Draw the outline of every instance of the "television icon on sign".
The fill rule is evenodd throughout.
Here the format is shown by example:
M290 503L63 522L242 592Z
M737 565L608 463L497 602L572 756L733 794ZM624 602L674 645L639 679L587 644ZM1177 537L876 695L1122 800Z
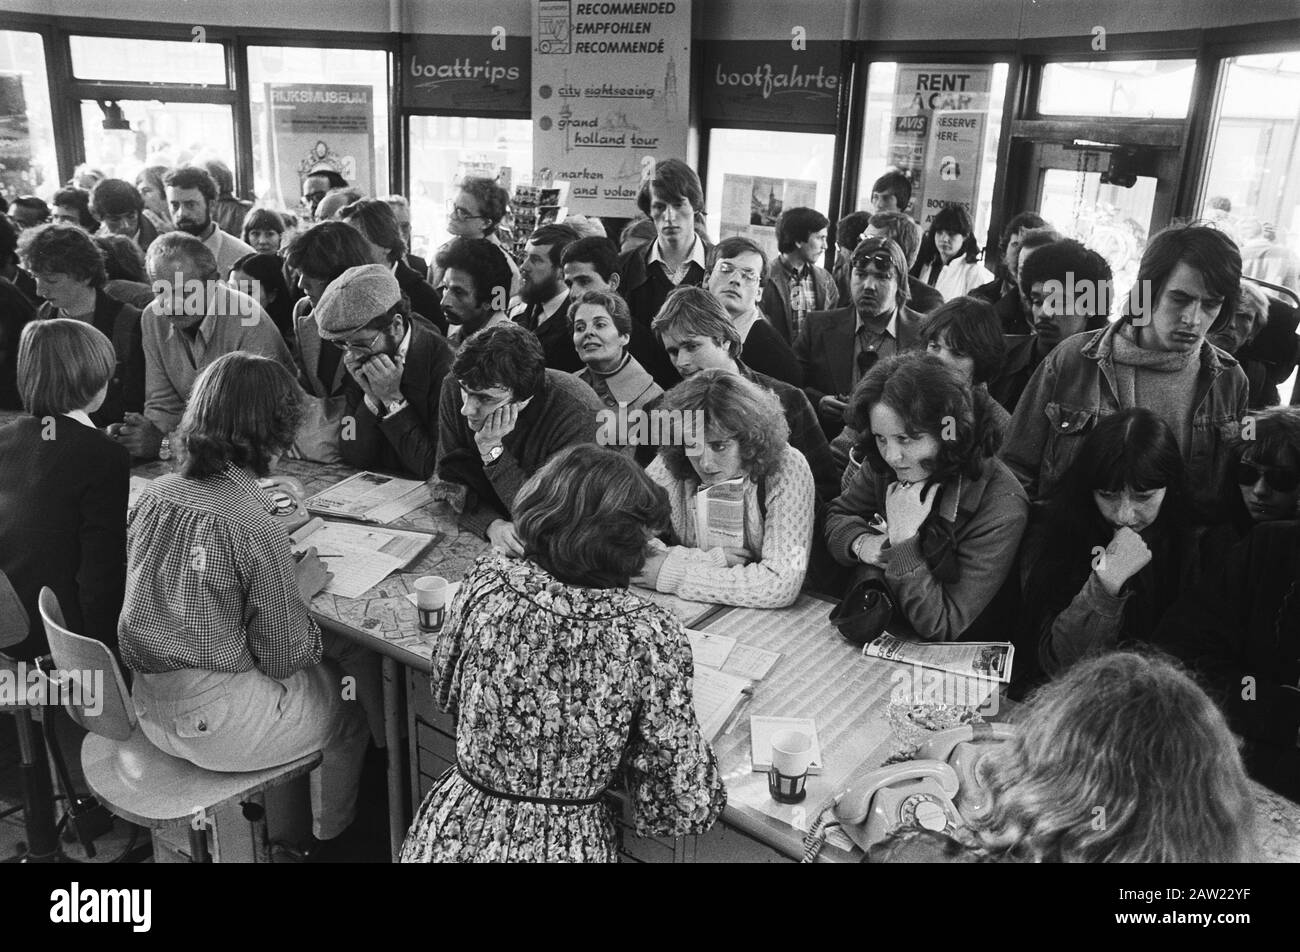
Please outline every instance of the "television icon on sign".
M537 48L538 52L544 54L568 54L572 51L570 43L572 28L569 0L541 0L538 5Z

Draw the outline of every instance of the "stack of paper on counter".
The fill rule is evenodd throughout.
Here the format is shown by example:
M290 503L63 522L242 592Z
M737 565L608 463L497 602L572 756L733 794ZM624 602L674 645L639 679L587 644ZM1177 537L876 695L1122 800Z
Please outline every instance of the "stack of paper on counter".
M884 633L862 648L863 655L917 665L966 677L971 677L1004 683L1010 683L1015 646L1009 643L987 642L965 642L937 643L909 641Z
M722 731L741 702L753 694L753 682L763 679L781 655L741 643L733 637L688 629L686 633L692 649L695 675L693 685L695 710L704 736L711 741Z
M305 500L308 510L315 514L355 520L382 525L390 523L432 500L429 490L424 482L362 471Z
M314 518L291 535L294 552L304 552L313 545L333 577L324 592L346 598L359 598L391 573L409 566L436 538L430 534L344 523L328 523L319 518Z
M762 680L781 655L777 652L769 651L739 642L733 637L701 631L692 630L688 628L686 632L691 645L695 664L714 668L727 673L752 680Z
M706 740L712 741L722 730L742 700L752 695L752 682L748 679L725 673L703 665L696 665L692 686L694 707L701 731Z

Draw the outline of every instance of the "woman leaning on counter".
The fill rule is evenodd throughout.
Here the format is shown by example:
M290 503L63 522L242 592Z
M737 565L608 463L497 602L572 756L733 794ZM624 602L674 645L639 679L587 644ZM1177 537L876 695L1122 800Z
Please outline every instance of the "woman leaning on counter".
M855 579L881 578L895 605L893 633L935 641L953 641L965 635L1001 636L994 618L983 617L1012 570L1028 517L1028 498L1011 472L995 457L996 439L983 403L957 372L933 355L910 353L883 361L869 371L852 395L845 419L864 436L855 454L865 462L843 493L828 506L826 540L834 559L858 567Z
M477 559L452 603L433 658L433 689L440 707L457 715L457 765L438 781L419 808L401 853L402 862L519 861L615 861L615 828L603 794L618 782L625 784L634 809L636 832L643 835L684 835L705 832L718 817L727 799L715 756L699 730L692 702L693 655L680 623L669 612L626 590L645 558L647 539L666 525L669 509L664 495L631 460L615 450L583 444L559 452L521 488L514 502L515 527L526 552L521 560L495 554Z

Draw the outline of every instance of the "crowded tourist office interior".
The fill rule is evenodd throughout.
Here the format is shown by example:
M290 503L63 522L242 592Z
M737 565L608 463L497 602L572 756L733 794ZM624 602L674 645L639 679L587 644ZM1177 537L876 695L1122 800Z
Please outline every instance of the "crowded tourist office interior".
M1089 863L1296 862L1300 847L1300 10L1291 2L1052 0L191 0L0 0L0 858L26 863L651 862Z

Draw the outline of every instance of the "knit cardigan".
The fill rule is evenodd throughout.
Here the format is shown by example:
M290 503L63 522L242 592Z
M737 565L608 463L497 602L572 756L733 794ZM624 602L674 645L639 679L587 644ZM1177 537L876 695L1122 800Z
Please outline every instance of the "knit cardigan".
M657 579L656 589L690 600L752 608L782 608L795 602L806 575L814 522L815 490L807 459L797 450L787 445L776 470L763 480L764 504L747 494L745 502L745 549L760 556L746 565L728 566L722 549L702 550L696 547L695 503L699 480L679 480L668 471L661 456L655 459L646 474L668 492L673 532L681 543L670 547Z

